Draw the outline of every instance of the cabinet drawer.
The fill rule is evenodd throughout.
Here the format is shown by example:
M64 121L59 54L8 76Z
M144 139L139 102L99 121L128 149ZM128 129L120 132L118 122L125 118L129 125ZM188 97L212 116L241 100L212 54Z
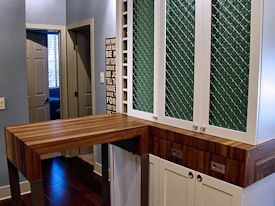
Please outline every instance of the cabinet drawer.
M230 154L229 150L224 151L215 145L212 145L203 141L198 141L197 138L191 137L190 138L183 135L181 136L178 134L172 132L159 129L159 131L150 131L150 153L167 160L180 165L200 172L227 182L240 186L244 186L244 176L245 162L240 160L245 159L240 156L234 159L233 158L229 158ZM212 161L212 168L214 163L223 169L224 171L219 172L219 169L211 168L211 163Z

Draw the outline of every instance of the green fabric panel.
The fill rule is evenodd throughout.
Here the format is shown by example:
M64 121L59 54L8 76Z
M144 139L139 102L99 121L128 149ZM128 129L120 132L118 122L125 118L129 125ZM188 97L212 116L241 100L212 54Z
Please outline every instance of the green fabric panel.
M194 62L195 40L195 0L167 0L166 9L166 91L165 116L186 120L193 121L194 82Z
M154 79L154 0L134 0L133 3L133 108L136 110L153 113Z
M248 89L249 81L250 44L251 12L251 0L212 0L212 25L211 48L211 77L210 100L210 112L209 123L212 125L224 128L245 132L247 128Z

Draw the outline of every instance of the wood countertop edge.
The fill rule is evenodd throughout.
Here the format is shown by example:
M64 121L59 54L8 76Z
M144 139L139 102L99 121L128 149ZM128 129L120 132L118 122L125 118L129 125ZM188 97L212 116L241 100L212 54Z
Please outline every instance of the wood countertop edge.
M121 117L125 118L125 121L135 121L141 124L134 127L130 127L127 129L119 130L106 130L106 132L95 132L82 141L85 142L87 138L94 138L97 136L103 137L107 140L109 135L119 132L123 133L131 130L135 131L139 129L146 130L149 137L154 138L161 139L169 141L173 141L173 135L177 135L181 138L186 136L185 140L198 142L203 145L206 144L214 145L214 147L220 147L224 150L227 150L242 154L241 162L244 164L243 175L244 180L234 185L236 185L244 188L275 172L275 150L275 139L258 145L251 145L214 136L191 131L171 126L153 122L121 114L113 114L114 119ZM6 136L5 134L6 143L13 143L9 146L9 150L14 150L10 147L18 142L21 146L24 141L16 141L17 137L13 134L13 131L19 131L15 128L26 128L30 124L19 125L5 127ZM106 114L104 115L97 115L78 118L51 121L51 124L63 122L73 122L79 120L85 121L88 120L94 120L96 123L96 119L104 121L104 118L111 116ZM39 147L36 148L26 144L26 146L36 154L40 155L43 154L48 153ZM50 124L47 122L43 122L41 123L32 124L33 127ZM78 140L78 138L83 138L81 136L74 139L68 140L69 144ZM154 130L159 130L158 134L152 137L151 135L154 134ZM7 156L13 156L12 152L7 150ZM226 155L223 157L230 159L230 155ZM196 148L200 151L200 146ZM196 146L196 144L188 146ZM45 144L51 144L52 142ZM64 141L63 139L59 141ZM206 150L205 152L210 152Z

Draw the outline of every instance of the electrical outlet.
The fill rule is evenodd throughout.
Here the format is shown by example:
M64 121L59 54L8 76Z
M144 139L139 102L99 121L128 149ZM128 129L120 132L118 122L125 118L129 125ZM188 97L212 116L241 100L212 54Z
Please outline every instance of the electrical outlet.
M5 99L6 98L2 97L0 99L0 110L4 110L5 108Z
M225 165L223 164L218 163L213 161L211 161L211 170L212 170L219 173L224 174L225 174Z
M180 159L184 158L183 157L182 151L178 149L172 148L171 151L172 155Z

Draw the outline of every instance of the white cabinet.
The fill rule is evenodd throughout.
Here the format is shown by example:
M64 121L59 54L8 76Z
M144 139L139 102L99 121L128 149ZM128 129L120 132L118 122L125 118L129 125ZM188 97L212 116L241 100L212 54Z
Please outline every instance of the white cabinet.
M196 174L195 193L195 206L241 206L242 204L242 199L243 189L239 187L233 185L216 179L203 174L201 174L197 172Z
M185 206L257 206L261 205L268 206L274 206L275 198L274 194L275 186L275 174L271 175L252 185L246 188L242 188L192 170L162 159L150 154L150 169L149 206L178 206L176 205ZM140 206L140 178L141 174L140 165L140 157L132 154L114 146L111 146L111 156L110 160L111 178L111 192L112 206Z
M241 188L225 182L208 176L157 157L150 155L150 161L155 163L150 165L150 206L242 206L242 199L243 189ZM152 202L151 200L156 200L158 196L158 201ZM155 168L159 168L158 172L156 172ZM152 176L154 172L153 179Z
M194 198L195 180L194 176L195 172L191 170L186 168L164 160L159 159L159 164L160 165L159 172L159 206L194 206Z
M239 1L211 0L135 0L128 0L127 5L128 18L127 23L128 32L127 51L127 73L128 77L127 88L128 115L137 117L186 129L218 136L250 144L258 144L272 139L275 134L275 128L272 120L275 116L275 112L272 107L275 103L275 83L270 76L274 76L275 54L275 32L273 24L275 4L274 0L243 0ZM121 93L125 92L121 89Z

